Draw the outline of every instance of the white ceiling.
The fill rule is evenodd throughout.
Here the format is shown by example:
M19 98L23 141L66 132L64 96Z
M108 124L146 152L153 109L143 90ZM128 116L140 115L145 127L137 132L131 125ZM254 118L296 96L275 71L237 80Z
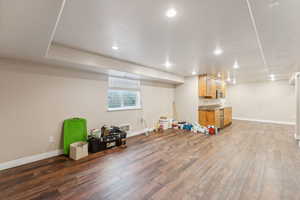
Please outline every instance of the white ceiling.
M67 2L55 36L55 41L62 44L138 63L163 70L167 70L164 65L167 59L173 64L169 71L182 75L191 75L193 70L198 70L202 73L210 70L232 66L236 58L242 66L251 67L261 68L262 63L258 48L245 1L227 0L228 1L212 0L206 1L192 0L188 1L180 0L168 1L154 0L150 1L146 0L102 0L76 1ZM166 10L172 6L177 10L178 14L174 19L168 19L165 15ZM223 56L217 57L212 53L218 44L225 51ZM120 51L114 51L111 47L116 44L120 47Z
M164 1L158 0L91 0L87 1L75 0L28 0L24 1L14 0L0 0L0 56L22 58L48 63L80 67L84 69L100 71L99 62L105 59L102 55L118 59L118 62L113 70L117 69L126 72L131 72L126 68L131 68L133 73L139 71L146 72L142 76L151 72L153 76L159 76L159 71L162 75L159 79L166 77L180 82L180 76L190 76L194 70L198 73L214 73L221 72L226 75L235 76L238 82L267 80L269 74L274 73L277 79L287 78L291 72L298 71L300 46L300 29L298 25L300 0L229 0L224 1L216 0L171 0ZM81 59L87 62L72 62L61 54L47 52L50 43L72 47L92 54ZM170 19L164 15L168 8L176 8L177 17ZM216 56L212 53L217 46L221 47L225 51L222 55ZM232 67L236 59L241 67L235 71ZM254 19L251 19L247 1L250 3ZM167 60L173 64L168 70L164 65ZM118 45L120 49L116 51L112 50L112 45ZM73 55L72 49L68 54L64 51L64 55ZM98 68L87 64L92 63L90 58ZM107 69L113 61L106 62ZM56 55L54 60L47 55ZM148 71L144 68L149 67L153 71ZM63 7L61 17L58 15ZM255 24L257 28L257 35L254 28ZM99 55L96 59L93 53ZM162 73L163 70L170 73ZM57 30L55 25L58 21ZM138 70L139 66L143 70Z
M51 42L51 36L56 23L59 11L62 5L62 0L27 0L23 1L17 0L0 0L0 56L37 59L45 56L48 47Z
M279 77L287 77L299 64L300 36L300 29L298 25L300 1L294 0L249 0L252 10L263 52L260 51L258 42L250 16L246 0L228 0L224 1L216 0L203 1L197 0L174 0L170 1L152 0L94 0L84 1L75 0L67 2L55 36L55 41L65 45L137 63L162 70L166 70L180 75L189 76L195 69L198 73L215 72L222 71L225 75L229 71L240 79L266 79L269 73L274 73ZM175 8L179 14L174 18L170 19L165 16L167 8ZM215 56L212 51L219 45L224 51L222 56ZM239 61L240 69L233 71L232 67L235 60ZM169 70L164 65L168 59L173 65ZM114 51L111 47L116 44L120 47L120 51ZM264 55L267 65L264 65L263 57Z

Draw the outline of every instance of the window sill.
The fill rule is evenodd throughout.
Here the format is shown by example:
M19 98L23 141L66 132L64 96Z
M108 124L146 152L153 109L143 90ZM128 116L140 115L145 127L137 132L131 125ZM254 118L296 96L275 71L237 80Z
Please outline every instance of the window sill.
M123 107L121 108L108 108L107 111L110 112L120 111L135 110L140 110L143 108L139 107Z

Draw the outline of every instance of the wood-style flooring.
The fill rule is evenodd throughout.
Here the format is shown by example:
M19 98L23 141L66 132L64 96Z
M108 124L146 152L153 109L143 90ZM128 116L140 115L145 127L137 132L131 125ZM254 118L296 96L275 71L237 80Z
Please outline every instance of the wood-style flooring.
M170 130L164 133L156 133L149 136L140 136L129 138L127 149L114 149L92 155L79 161L73 161L63 156L56 157L0 172L0 200L23 199L82 199L99 200L104 199L115 200L141 200L145 199L172 200L176 199L231 200L239 199L244 200L254 200L258 199L275 200L279 199L294 200L300 200L300 151L293 137L295 127L286 125L267 124L241 121L234 121L232 126L225 128L218 136L208 136L187 132Z

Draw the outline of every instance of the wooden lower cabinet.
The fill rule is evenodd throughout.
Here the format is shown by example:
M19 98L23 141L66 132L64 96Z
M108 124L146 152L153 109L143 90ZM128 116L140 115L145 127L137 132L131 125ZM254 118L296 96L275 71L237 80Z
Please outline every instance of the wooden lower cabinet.
M219 129L220 127L220 121L219 112L220 114L219 110L200 110L199 113L199 124L203 126L209 126L209 125L218 127Z
M199 124L206 127L210 125L218 128L222 128L231 124L232 122L232 108L230 107L226 107L224 108L212 110L199 110Z
M224 126L227 126L231 124L232 122L232 108L230 107L226 108L224 108Z
M199 124L203 126L207 126L207 121L206 112L208 111L200 110L199 113Z

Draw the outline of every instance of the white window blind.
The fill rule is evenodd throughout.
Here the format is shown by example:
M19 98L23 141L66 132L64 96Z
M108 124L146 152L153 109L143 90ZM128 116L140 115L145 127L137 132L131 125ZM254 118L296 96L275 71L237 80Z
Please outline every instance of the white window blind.
M113 77L109 77L108 99L108 110L112 111L116 110L137 109L141 108L140 89L140 82L139 80L135 80L125 79Z
M135 80L125 79L113 77L109 77L109 88L118 88L129 89L133 89L137 90L140 89L140 82L139 80Z

